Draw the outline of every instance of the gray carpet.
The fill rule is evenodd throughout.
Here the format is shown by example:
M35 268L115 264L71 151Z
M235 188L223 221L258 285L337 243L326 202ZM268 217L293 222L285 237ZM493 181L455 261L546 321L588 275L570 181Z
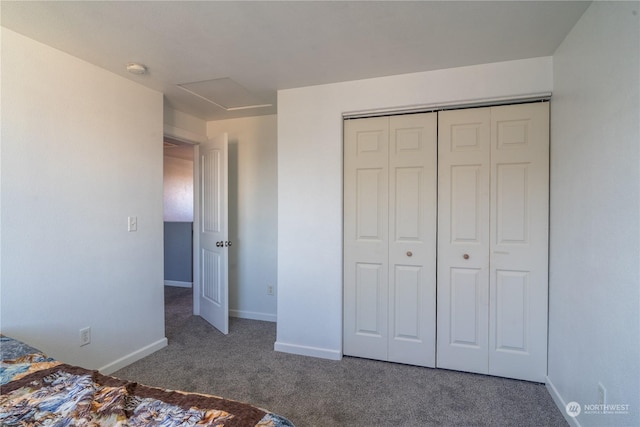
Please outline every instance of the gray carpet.
M166 334L169 346L115 373L119 377L158 387L206 393L251 403L289 418L297 427L316 426L567 426L564 418L553 402L544 385L527 382L445 370L424 368L348 357L339 362L275 352L273 348L276 331L275 323L230 318L230 335L224 336L200 318L191 315L191 289L166 287Z

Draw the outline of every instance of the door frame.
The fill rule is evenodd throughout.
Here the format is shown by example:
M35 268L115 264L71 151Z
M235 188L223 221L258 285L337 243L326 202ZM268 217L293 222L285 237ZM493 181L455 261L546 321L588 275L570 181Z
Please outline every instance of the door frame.
M192 249L194 256L192 258L193 263L192 268L193 314L200 316L200 305L198 296L200 291L199 257L195 256L198 252L199 245L200 217L199 211L200 207L199 196L199 174L200 170L199 161L199 144L207 141L207 136L202 136L164 123L163 128L163 136L188 144L192 145L194 149L193 152L193 198L194 202L193 211L193 234Z
M445 111L450 110L460 110L469 108L496 107L507 105L526 104L542 102L548 102L551 109L552 92L543 92L530 94L490 98L473 99L446 103L439 103L401 107L381 108L366 110L359 110L343 112L340 120L342 132L341 137L341 172L342 198L341 202L342 214L341 246L342 254L342 288L341 312L342 316L341 329L341 355L344 356L344 341L345 337L344 328L345 290L344 270L345 252L344 238L345 228L344 210L345 154L345 138L344 125L346 121L351 119L370 118L385 116ZM435 342L437 348L438 338L437 327L437 307L436 310L436 325ZM546 279L548 288L549 278L549 270L547 263ZM446 369L437 366L437 349L436 347L436 369ZM549 256L549 239L547 245L547 260ZM549 303L549 296L547 292L547 310ZM551 232L547 229L547 239ZM553 143L549 137L549 146ZM548 312L547 314L547 330L548 326ZM546 349L547 355L549 350L547 345ZM436 288L436 302L437 300L437 286ZM436 232L436 242L438 237Z

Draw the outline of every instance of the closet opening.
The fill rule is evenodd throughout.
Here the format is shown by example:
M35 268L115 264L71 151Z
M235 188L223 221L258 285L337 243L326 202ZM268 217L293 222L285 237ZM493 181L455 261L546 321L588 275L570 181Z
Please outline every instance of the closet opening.
M543 382L546 374L547 311L549 119L548 102L522 103L494 106L466 105L464 109L437 108L439 111L417 113L407 110L391 116L384 111L373 117L344 117L344 305L343 350L348 355Z

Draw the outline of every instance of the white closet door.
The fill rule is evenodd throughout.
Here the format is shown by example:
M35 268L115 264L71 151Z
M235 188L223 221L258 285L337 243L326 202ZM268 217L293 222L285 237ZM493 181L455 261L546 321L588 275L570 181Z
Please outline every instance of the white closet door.
M491 108L491 226L490 295L489 374L540 382L544 382L546 375L547 337L548 256L549 144L548 103L535 103Z
M348 120L344 124L344 311L343 353L349 355L383 360L387 360L388 316L388 183L388 118Z
M405 116L362 119L345 121L344 170L344 354L431 367L435 367L435 263L436 217L437 115L432 113Z
M543 382L546 377L548 268L548 154L549 144L548 103L539 103L442 112L439 117L439 166L437 367Z
M451 369L543 382L546 376L547 332L549 134L548 103L537 103L400 116L350 120L344 124L344 354L418 365Z
M389 332L388 361L435 367L436 232L437 174L437 113L425 113L390 117L389 175Z
M438 128L438 230L437 367L488 374L489 294L489 239L490 139L490 108L472 109L440 112Z

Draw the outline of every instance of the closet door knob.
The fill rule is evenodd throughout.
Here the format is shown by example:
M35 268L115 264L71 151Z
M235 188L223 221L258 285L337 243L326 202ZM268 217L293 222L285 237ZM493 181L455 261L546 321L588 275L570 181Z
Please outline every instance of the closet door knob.
M409 257L411 257L413 255L411 251L407 251L406 255Z
M471 257L467 254L464 254L463 257L466 261L467 260Z

